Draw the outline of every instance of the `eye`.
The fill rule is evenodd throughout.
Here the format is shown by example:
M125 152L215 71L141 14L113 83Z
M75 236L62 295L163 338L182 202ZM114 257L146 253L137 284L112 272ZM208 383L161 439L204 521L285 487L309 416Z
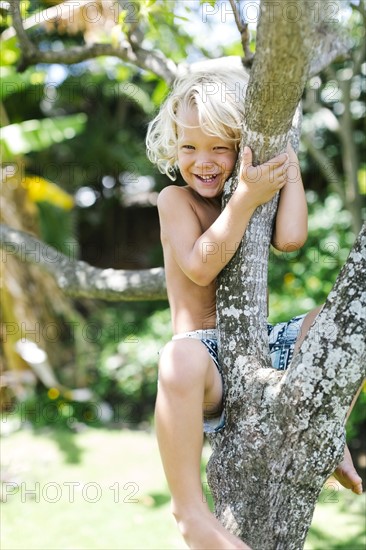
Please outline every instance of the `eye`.
M183 145L180 147L183 149L190 150L194 150L194 146L187 144Z
M225 146L218 146L214 147L214 150L221 152L224 152L229 150L229 148Z

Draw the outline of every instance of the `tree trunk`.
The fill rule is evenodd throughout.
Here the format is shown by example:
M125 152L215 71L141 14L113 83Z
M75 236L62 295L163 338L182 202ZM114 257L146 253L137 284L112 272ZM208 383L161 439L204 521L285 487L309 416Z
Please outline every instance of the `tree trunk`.
M366 331L366 296L364 291L366 280L366 229L365 225L323 309L286 373L256 367L237 360L234 369L238 381L236 391L230 391L230 381L227 376L226 426L222 432L210 438L215 449L208 465L208 480L214 497L216 513L224 525L257 550L277 549L301 549L311 522L316 500L323 484L341 460L345 440L344 435L345 418L353 397L366 374L366 348L364 335Z
M359 262L361 253L358 249L351 256L328 305L324 309L297 357L285 374L267 368L270 364L266 331L268 254L276 205L276 200L256 210L247 229L241 246L220 277L217 296L220 358L224 379L226 426L220 433L210 436L213 452L207 468L208 479L214 498L216 515L226 527L257 550L302 548L311 521L316 500L323 484L340 460L344 443L344 423L347 409L362 378L362 358L364 351L361 326L362 308L360 278L366 278ZM290 135L291 122L305 85L313 51L315 28L311 2L298 3L298 12L302 16L295 22L283 17L285 2L263 4L257 38L257 50L246 97L243 143L248 144L254 150L257 161L261 163L284 149ZM237 180L235 175L228 184L224 201L228 199ZM351 377L344 376L351 353L354 364ZM344 316L343 311L351 304L352 315ZM349 330L358 332L353 342Z

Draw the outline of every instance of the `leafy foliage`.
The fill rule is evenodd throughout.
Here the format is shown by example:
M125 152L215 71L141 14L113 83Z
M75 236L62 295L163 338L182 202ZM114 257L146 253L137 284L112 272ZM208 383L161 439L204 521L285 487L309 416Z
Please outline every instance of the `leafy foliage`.
M345 262L354 239L354 235L350 230L351 218L350 213L343 208L342 202L338 195L330 194L323 202L315 191L307 191L307 199L309 210L309 235L306 245L298 251L291 253L272 251L269 264L270 318L273 323L288 319L297 314L306 312L324 302L332 287L340 269Z
M139 304L137 308L129 309L116 306L98 308L85 323L80 332L88 338L90 351L85 381L93 396L85 401L76 400L73 392L61 391L55 388L46 388L40 385L35 395L31 395L23 404L21 408L22 420L31 422L38 428L46 425L63 427L72 430L83 424L95 426L128 427L133 428L151 420L156 396L158 352L171 336L169 311L163 302L160 309L151 313L154 307L149 304ZM63 378L63 382L71 383Z
M3 161L10 162L14 156L42 150L49 147L52 143L58 143L66 139L70 139L83 130L86 120L85 114L78 114L64 117L52 118L47 118L40 120L28 120L20 123L8 125L2 129L2 136L0 142L4 154Z

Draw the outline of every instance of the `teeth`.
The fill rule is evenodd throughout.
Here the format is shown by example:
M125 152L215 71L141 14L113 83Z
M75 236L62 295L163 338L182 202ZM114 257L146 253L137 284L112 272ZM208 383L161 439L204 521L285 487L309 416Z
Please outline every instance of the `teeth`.
M198 176L202 179L207 181L215 178L216 176L216 174L212 174L214 175L204 176Z

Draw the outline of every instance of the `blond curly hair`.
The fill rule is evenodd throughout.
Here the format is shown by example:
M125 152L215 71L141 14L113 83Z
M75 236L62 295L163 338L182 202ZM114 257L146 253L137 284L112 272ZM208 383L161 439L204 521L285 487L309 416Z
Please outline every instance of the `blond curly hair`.
M147 155L151 162L157 166L161 173L166 174L171 180L175 180L178 167L177 160L177 127L183 125L178 113L194 106L197 110L199 123L202 130L209 135L216 136L234 143L237 150L239 146L244 115L244 98L249 76L243 70L230 68L232 69L219 69L214 72L203 71L193 72L177 79L174 83L171 91L161 106L158 115L149 123L146 140Z

